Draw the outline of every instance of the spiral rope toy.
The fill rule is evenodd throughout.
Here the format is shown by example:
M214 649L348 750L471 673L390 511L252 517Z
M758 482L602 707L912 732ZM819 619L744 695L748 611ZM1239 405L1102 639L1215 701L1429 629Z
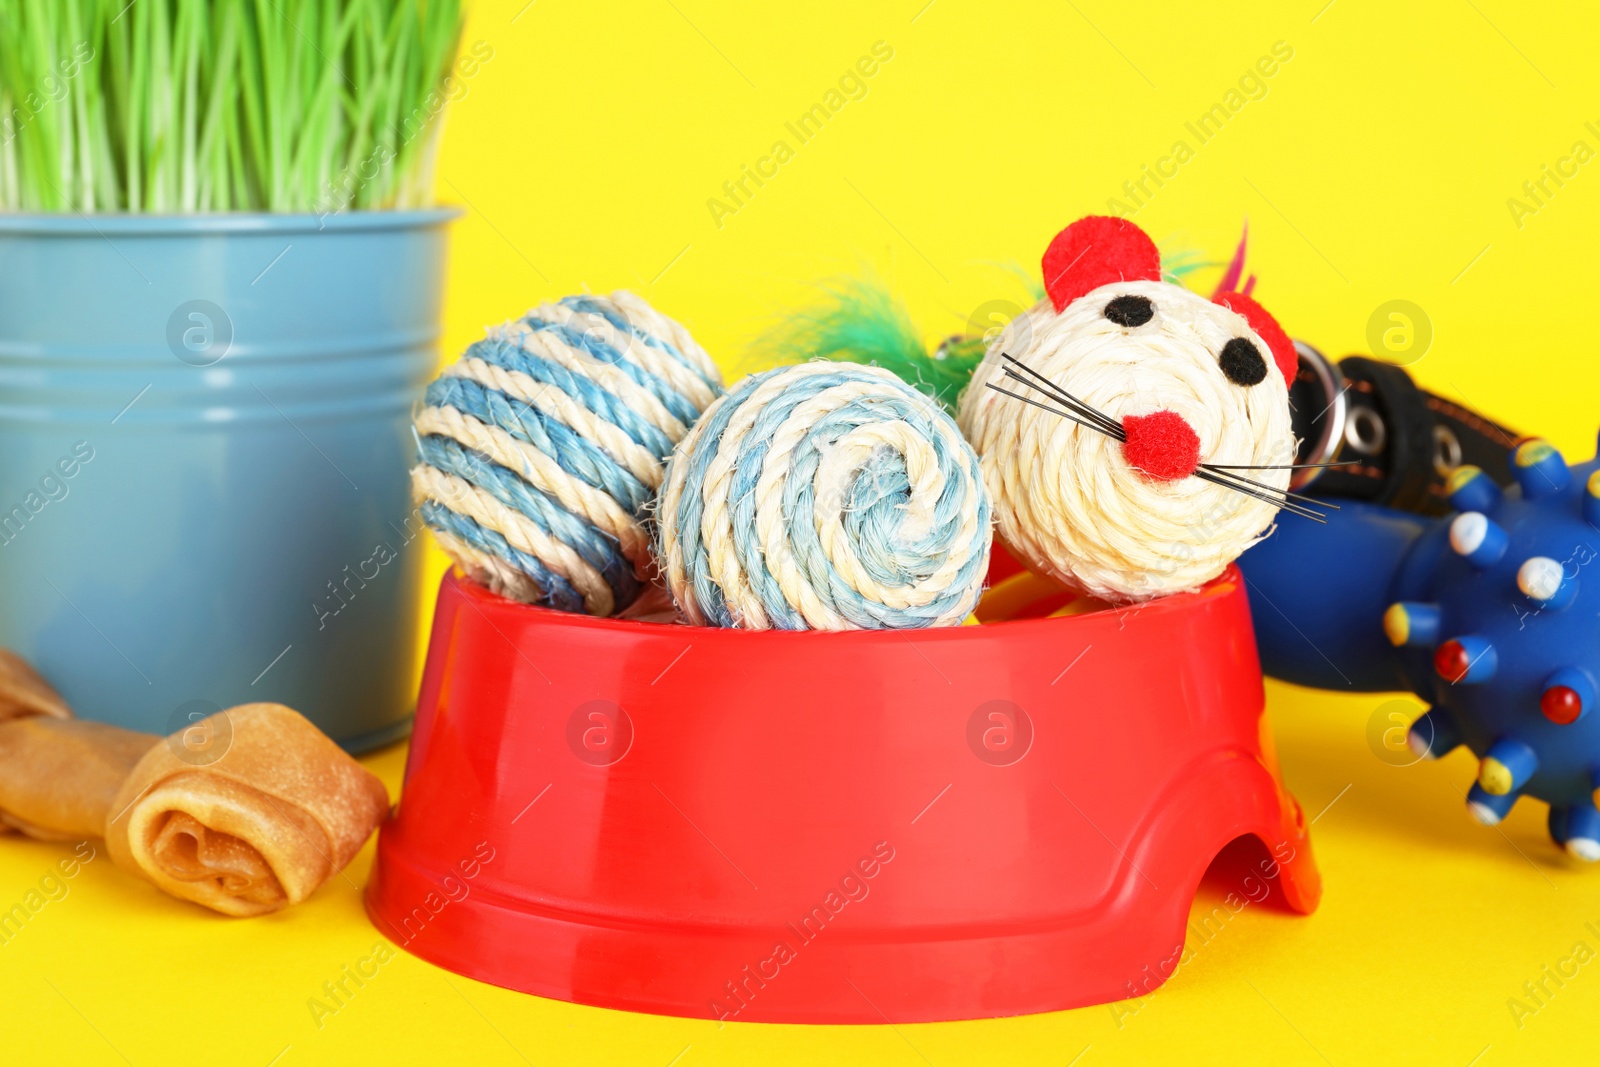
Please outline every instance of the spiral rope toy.
M990 511L976 456L939 404L885 370L817 361L753 375L714 403L679 445L669 462L659 508L659 557L675 602L693 624L767 629L828 630L926 627L958 624L974 609L986 574L991 540Z
M430 384L414 421L421 463L412 470L413 495L423 519L447 554L476 580L512 600L608 617L634 601L654 570L644 516L663 479L666 459L702 413L723 391L717 367L684 328L629 292L607 296L575 296L539 306L513 322L492 329Z

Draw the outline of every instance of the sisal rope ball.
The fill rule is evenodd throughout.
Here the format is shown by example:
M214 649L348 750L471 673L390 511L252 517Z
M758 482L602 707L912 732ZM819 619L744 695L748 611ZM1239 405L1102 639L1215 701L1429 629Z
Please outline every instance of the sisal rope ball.
M649 535L642 520L663 479L666 459L701 414L722 392L719 370L684 328L628 292L566 298L492 330L430 384L414 421L421 462L412 472L413 496L440 546L472 577L504 597L558 609L607 616L628 607L654 574Z
M991 540L990 509L976 456L952 420L932 399L879 368L819 362L773 370L747 378L709 408L671 456L659 507L660 557L674 600L693 624L798 630L909 628L960 624L974 608L986 574Z
M1058 313L1046 302L1019 317L998 337L962 399L960 422L979 454L996 507L999 535L1027 567L1095 597L1122 603L1197 588L1213 578L1271 528L1278 506L1194 476L1195 461L1263 467L1294 463L1294 444L1284 376L1263 358L1263 378L1248 387L1229 380L1218 357L1236 337L1265 354L1269 346L1240 314L1173 284L1134 280L1093 290ZM989 388L991 384L1049 403L1005 378L1004 352L1129 430L1128 444ZM1144 440L1132 431L1157 412L1173 412L1192 430L1191 455L1168 471L1161 447L1147 448L1150 459L1133 448L1163 428L1153 422ZM1119 326L1105 311L1118 297L1148 300L1153 316L1136 327ZM1242 472L1278 494L1287 488L1290 470L1260 469Z
M1024 566L1101 599L1124 603L1194 589L1220 575L1233 559L1268 532L1278 509L1300 510L1285 494L1295 453L1287 390L1297 371L1295 345L1270 313L1246 293L1230 289L1242 265L1243 243L1228 277L1210 299L1164 280L1157 246L1137 225L1122 217L1086 216L1057 233L1041 259L1047 299L1012 321L991 346L960 401L959 423L978 452L995 506L999 534Z

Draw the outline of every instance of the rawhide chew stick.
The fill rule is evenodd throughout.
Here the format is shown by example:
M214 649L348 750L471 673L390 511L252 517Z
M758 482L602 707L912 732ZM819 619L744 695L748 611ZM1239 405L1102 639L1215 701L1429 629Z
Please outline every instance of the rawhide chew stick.
M64 719L73 717L70 709L58 693L22 658L9 650L0 648L0 722L26 716L41 715Z
M112 801L140 757L161 739L154 736L100 723L31 714L0 723L0 828L15 830L41 840L76 840L103 836Z

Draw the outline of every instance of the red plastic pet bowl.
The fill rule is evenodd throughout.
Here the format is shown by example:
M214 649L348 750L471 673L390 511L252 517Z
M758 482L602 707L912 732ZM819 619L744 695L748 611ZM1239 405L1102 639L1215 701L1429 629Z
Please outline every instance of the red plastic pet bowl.
M1119 611L911 632L753 632L598 619L516 605L455 574L443 580L399 811L382 829L366 908L379 929L411 952L453 971L512 989L592 1005L686 1016L817 1023L903 1022L1008 1016L1114 1000L1155 988L1177 965L1192 897L1211 860L1235 839L1252 834L1265 846L1259 876L1277 880L1290 907L1309 913L1321 894L1302 811L1281 785L1263 714L1263 691L1244 591L1234 569L1202 591Z

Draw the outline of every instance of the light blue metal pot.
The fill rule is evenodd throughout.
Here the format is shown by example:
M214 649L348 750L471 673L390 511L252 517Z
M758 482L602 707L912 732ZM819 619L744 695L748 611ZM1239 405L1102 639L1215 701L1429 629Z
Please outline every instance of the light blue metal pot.
M409 499L410 407L435 366L448 210L315 216L247 215L168 217L0 216L0 643L29 658L82 716L155 733L168 733L217 708L255 700L294 706L347 748L359 752L405 735L410 725L423 536Z

